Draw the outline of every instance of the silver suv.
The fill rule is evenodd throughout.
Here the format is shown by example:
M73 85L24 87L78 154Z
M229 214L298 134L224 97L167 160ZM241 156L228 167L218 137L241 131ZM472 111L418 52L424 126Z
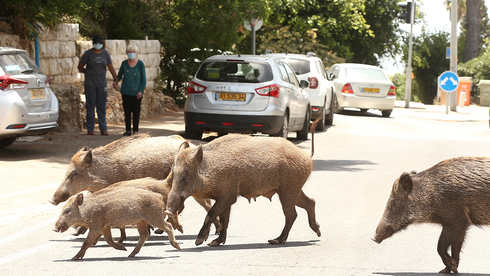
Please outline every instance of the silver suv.
M309 81L309 86L306 90L310 97L312 108L312 120L320 119L318 124L316 130L323 131L327 125L332 125L334 117L333 106L333 100L335 93L335 86L327 77L325 66L320 58L316 57L316 54L309 52L305 55L300 54L278 53L274 53L270 50L267 50L264 55L277 56L284 58L291 66L294 70L299 80L304 80Z
M297 132L297 139L307 139L311 113L310 98L304 89L310 84L306 81L299 81L291 67L282 58L269 56L245 55L216 55L205 60L188 86L187 97L184 110L185 124L185 137L192 139L201 139L203 132L216 132L220 135L233 132L248 133L262 133L287 138L289 132Z
M46 133L57 126L58 114L58 100L52 91L49 86L48 79L27 55L26 51L10 47L0 47L0 149L10 145L20 136L26 136Z

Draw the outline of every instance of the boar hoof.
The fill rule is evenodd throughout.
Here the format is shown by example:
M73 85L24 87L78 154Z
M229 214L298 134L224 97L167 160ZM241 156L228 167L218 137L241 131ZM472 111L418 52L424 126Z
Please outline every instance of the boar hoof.
M197 246L200 245L205 241L203 240L205 239L201 238L198 237L195 242L196 247Z
M180 246L179 246L178 242L170 242L173 247L179 250L181 250Z
M267 241L271 244L276 244L274 245L280 244L284 244L285 242L285 240L281 241L277 239L273 239L275 240L269 240Z
M165 232L163 230L159 229L158 229L153 232L156 234L162 234Z
M225 241L220 241L217 239L216 239L214 240L213 241L208 243L208 246L215 247L219 246L222 242L224 245Z

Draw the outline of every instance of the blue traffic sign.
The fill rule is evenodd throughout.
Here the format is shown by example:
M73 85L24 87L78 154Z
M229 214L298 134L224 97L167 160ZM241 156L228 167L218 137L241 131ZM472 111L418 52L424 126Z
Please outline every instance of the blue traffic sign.
M442 90L446 92L452 92L456 90L459 84L459 77L455 73L450 71L446 71L440 76L439 80L439 84Z

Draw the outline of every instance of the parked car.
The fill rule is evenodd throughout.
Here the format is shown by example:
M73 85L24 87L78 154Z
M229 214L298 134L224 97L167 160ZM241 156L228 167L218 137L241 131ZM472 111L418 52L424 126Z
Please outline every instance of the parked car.
M312 107L312 114L311 118L313 121L320 118L316 130L323 131L327 125L332 125L334 117L333 106L333 101L332 101L335 91L333 83L328 80L325 67L321 59L317 57L313 52L309 52L305 55L300 54L280 53L272 53L268 49L264 55L278 56L283 57L291 66L295 72L299 80L305 80L309 81L309 87L305 89L309 95Z
M49 79L41 71L29 57L25 51L10 47L0 47L0 149L10 145L20 136L28 136L32 135L43 134L56 127L58 118L58 100L52 91L49 86Z
M356 108L366 112L369 109L377 109L381 111L383 117L389 117L394 107L396 99L396 90L394 85L382 69L376 66L350 63L345 63L341 64L336 64L330 67L327 71L330 80L332 80L335 86L334 110L337 114L345 108Z
M185 127L185 137L192 139L201 139L204 132L216 132L220 135L233 132L246 133L262 133L287 138L289 132L297 132L298 139L307 139L311 115L310 99L305 89L309 85L307 81L299 81L291 67L282 58L268 56L246 55L216 55L207 59L202 63L195 76L187 86L187 97L184 109Z

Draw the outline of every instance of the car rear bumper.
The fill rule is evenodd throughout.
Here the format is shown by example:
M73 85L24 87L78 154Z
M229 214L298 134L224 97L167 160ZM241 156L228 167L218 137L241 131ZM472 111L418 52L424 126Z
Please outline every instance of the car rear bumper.
M0 105L2 108L0 111L0 138L13 137L34 135L43 134L53 129L58 126L57 122L59 113L59 108L57 99L55 98L51 101L50 110L42 112L28 113L24 104L24 103L17 93L13 92L14 93L6 93L0 96Z
M371 97L360 97L350 94L342 94L338 97L338 101L341 108L351 108L368 109L391 110L395 107L396 96L390 96L381 98Z
M277 134L281 128L283 122L284 116L274 116L252 115L239 115L217 114L212 114L188 112L184 112L184 116L186 128L187 129L195 131L210 132L216 132L231 133L235 132L244 133L257 133L259 132L267 134Z

